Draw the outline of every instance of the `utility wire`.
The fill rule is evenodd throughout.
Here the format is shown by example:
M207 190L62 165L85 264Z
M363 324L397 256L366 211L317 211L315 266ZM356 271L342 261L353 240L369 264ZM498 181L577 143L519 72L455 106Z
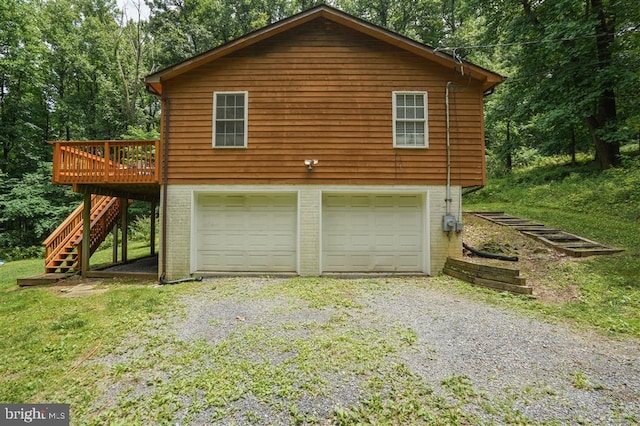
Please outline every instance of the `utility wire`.
M504 85L508 85L516 83L525 80L529 80L535 78L548 78L546 77L554 78L558 70L556 69L551 69L537 73L535 73L526 75L510 77L501 84ZM563 67L562 70L564 72L569 72L573 70L581 69L587 67L595 66L604 64L605 62L598 61L585 64L577 64L574 66Z
M606 33L594 35L577 36L570 38L564 38L540 40L526 41L480 45L457 46L453 47L439 47L435 48L435 51L455 51L461 49L470 49L493 48L499 47L522 46L528 45L560 42L573 41L581 39L590 39L605 36L618 35L619 37L640 32L638 29L632 31L621 33Z

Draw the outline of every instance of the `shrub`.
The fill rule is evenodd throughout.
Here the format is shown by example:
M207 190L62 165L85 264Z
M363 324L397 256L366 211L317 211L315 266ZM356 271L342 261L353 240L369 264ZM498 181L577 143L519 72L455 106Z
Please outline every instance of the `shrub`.
M6 262L27 259L44 258L44 247L40 246L31 246L29 247L22 247L0 248L0 258Z
M132 241L143 242L149 242L151 237L151 227L150 216L139 216L133 220L129 227L130 233L130 238ZM157 217L156 220L156 230L159 230L159 225ZM156 231L156 237L158 235Z

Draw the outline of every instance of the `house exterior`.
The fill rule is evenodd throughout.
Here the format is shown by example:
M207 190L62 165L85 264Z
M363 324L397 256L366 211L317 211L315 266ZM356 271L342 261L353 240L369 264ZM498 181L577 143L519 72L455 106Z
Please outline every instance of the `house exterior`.
M440 271L448 255L461 255L461 238L455 223L443 224L444 215L456 223L461 220L461 188L485 185L483 114L483 96L504 78L474 65L459 62L428 47L322 5L146 77L145 82L163 101L161 144L167 149L161 216L165 224L162 234L167 276L176 277L192 274L254 272L311 275L334 273L435 273ZM449 163L450 203L447 203L447 129L449 134ZM449 129L446 122L448 96Z
M69 181L85 192L85 206L91 206L87 193L116 194L118 186L129 189L126 196L135 198L138 188L160 199L160 273L171 279L191 275L253 273L313 275L355 273L439 273L448 256L461 256L461 195L463 188L481 186L485 184L483 97L504 80L501 76L351 16L323 4L144 78L148 89L162 100L161 138L152 152L158 158L144 162L154 173L135 175L156 180L154 185L94 184L80 185L77 180ZM105 179L133 169L112 159L123 155L113 152L105 159L95 160L96 153L110 152L109 146L86 153L94 165L100 162L112 170ZM69 150L78 158L78 146ZM122 148L120 152L135 152L134 148ZM73 180L83 173L72 171Z

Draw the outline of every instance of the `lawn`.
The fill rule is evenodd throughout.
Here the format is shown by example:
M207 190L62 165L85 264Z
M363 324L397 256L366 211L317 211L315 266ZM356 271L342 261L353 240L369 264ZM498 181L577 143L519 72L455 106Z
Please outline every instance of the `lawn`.
M2 330L0 368L2 383L0 387L0 402L50 401L51 392L70 376L77 377L77 369L85 358L111 351L129 334L145 329L149 321L159 318L174 304L176 294L192 290L188 287L152 287L151 283L135 286L126 281L110 280L104 284L109 286L108 293L82 298L61 298L55 287L29 288L19 289L16 284L17 278L43 273L43 259L33 259L9 262L0 267L0 330ZM97 253L92 262L101 263L110 258L110 250ZM148 248L133 246L131 255L148 253Z

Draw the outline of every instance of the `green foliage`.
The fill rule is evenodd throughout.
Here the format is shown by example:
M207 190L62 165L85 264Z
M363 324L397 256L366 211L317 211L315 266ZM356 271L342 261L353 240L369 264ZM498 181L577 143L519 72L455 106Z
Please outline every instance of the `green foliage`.
M610 215L615 219L634 221L640 220L640 168L637 160L627 159L628 167L621 167L600 172L592 162L584 161L574 166L568 163L568 159L561 157L539 157L536 161L530 162L528 167L522 167L501 178L492 179L484 189L469 196L464 202L475 204L482 202L513 202L517 205L517 200L526 200L527 205L554 210L560 210L570 213L597 214L603 217Z
M51 184L51 163L41 163L38 169L26 174L20 179L7 179L5 189L6 193L0 192L0 224L6 229L0 236L0 248L26 247L39 245L79 203L79 196L66 187Z
M42 259L44 256L44 246L32 246L30 247L20 247L4 248L0 247L0 258L6 262L11 261L27 259Z
M137 127L129 126L126 133L120 136L124 140L156 140L160 138L160 133L155 129L147 130Z
M486 21L480 44L496 46L488 51L495 69L502 70L510 79L496 90L495 98L487 102L487 132L491 148L501 146L505 152L512 152L517 146L534 146L548 153L557 154L584 149L590 141L602 169L619 162L616 148L634 134L632 121L624 116L638 116L637 102L625 94L638 91L638 73L637 38L634 38L640 16L640 7L637 3L566 0L550 2L485 2L472 0L467 3L475 6Z
M132 241L140 242L149 243L151 236L151 220L149 216L139 216L131 223L130 228L130 237ZM156 222L156 239L158 236L159 226L159 222L158 218L153 218Z
M37 11L37 2L17 0L5 0L0 5L0 175L4 172L10 177L16 177L36 166L39 161L47 161L48 151L47 146L43 143L46 133L46 119L44 75L40 58L44 50L40 38L40 17Z
M291 15L316 3L312 1L265 0L250 0L246 1L234 0L207 0L201 1L153 0L148 3L151 10L148 29L154 40L156 58L163 68L218 46L250 32Z

